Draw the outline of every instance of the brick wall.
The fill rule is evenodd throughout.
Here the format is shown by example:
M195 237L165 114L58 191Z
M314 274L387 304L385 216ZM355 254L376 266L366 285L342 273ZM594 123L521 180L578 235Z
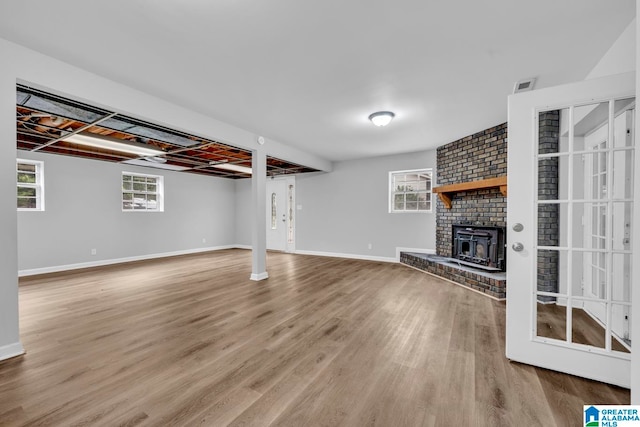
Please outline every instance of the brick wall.
M543 204L538 206L538 244L545 246L559 246L559 204ZM557 110L539 113L539 154L557 153L559 149L560 112ZM539 160L538 171L538 200L557 200L559 196L558 157L553 158L544 158ZM557 292L558 286L559 252L555 251L539 251L537 256L538 267L537 286L538 291ZM556 301L553 297L539 296L539 300L545 302Z
M507 174L507 122L474 134L437 148L437 186L504 176ZM468 222L479 225L506 226L506 199L497 188L479 190L457 193L452 196L452 209L446 209L440 200L437 201L436 227L436 250L438 255L450 257L452 240L451 225Z

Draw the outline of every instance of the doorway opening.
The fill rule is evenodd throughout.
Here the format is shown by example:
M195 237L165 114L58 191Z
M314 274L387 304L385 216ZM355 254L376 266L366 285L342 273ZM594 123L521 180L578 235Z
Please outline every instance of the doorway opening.
M286 177L277 177L267 180L266 191L267 202L266 205L267 213L266 217L267 223L267 249L285 252L295 252L295 176L288 176Z

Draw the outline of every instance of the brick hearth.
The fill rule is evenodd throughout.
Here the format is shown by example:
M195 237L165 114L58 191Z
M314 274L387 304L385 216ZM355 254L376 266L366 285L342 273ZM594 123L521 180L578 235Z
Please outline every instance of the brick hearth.
M506 272L487 272L462 265L458 265L448 257L442 257L434 255L406 252L400 252L400 262L413 267L444 278L499 299L506 299Z

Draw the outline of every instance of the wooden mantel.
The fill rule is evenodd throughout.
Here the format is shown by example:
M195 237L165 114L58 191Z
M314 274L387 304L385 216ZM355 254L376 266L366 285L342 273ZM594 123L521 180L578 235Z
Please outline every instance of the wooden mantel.
M482 180L465 182L435 187L432 191L437 194L447 210L452 208L451 201L453 193L473 190L477 190L491 188L499 188L503 196L507 197L507 179L506 175L501 177L491 178Z

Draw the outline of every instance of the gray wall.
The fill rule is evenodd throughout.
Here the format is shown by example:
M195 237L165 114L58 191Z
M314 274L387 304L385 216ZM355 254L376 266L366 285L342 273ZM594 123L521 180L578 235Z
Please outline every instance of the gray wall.
M236 195L235 206L235 215L236 219L235 226L235 230L236 244L242 246L252 246L252 234L251 221L253 216L252 211L251 196L252 198L251 187L251 179L237 179L235 182L235 191Z
M296 206L302 206L302 210L296 210L296 251L323 252L351 255L358 257L376 257L395 258L396 247L403 247L435 250L435 203L433 213L414 213L388 214L388 175L389 171L428 168L436 172L436 150L425 151L391 156L386 156L334 163L332 172L296 175ZM250 215L251 211L251 180L236 180L236 243L240 245L251 245ZM367 249L370 242L373 249Z
M231 245L235 244L235 186L232 180L62 156L18 151L17 158L44 160L45 184L45 212L18 212L18 270L25 270L181 251L195 250L204 248ZM121 212L121 171L137 172L164 176L165 199L164 212ZM90 255L93 248L97 250L96 255Z
M432 168L436 172L436 150L371 158L335 163L332 173L304 174L296 176L296 203L303 208L297 211L296 250L311 251L378 257L395 257L396 247L435 249L435 205L432 213L412 213L392 214L388 212L388 175L389 171L425 168ZM367 249L370 242L373 249Z

